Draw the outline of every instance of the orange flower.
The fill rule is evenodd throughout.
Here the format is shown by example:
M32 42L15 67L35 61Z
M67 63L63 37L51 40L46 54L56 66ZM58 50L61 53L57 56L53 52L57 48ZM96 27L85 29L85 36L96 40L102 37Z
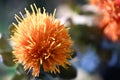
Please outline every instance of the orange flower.
M117 23L114 21L109 24L107 26L104 30L105 35L107 35L107 37L113 41L119 40L120 38L120 23Z
M65 25L61 25L59 20L58 19L54 19L54 14L49 14L45 12L45 8L43 14L40 12L40 8L37 8L35 4L33 5L35 6L31 5L32 13L30 13L25 7L26 17L23 16L21 12L20 13L21 17L15 16L16 20L17 20L18 24L13 23L13 24L16 28L16 31L15 31L13 36L11 36L11 39L14 43L13 53L15 57L15 61L24 65L24 69L27 70L31 69L33 70L32 75L36 77L37 76L39 76L40 70L40 65L43 65L44 72L45 71L53 73L60 72L59 67L60 66L66 67L67 64L70 64L67 59L71 58L71 54L68 52L71 52L71 48L72 42L70 37L68 33L68 29L63 26Z
M100 22L100 26L99 24L100 28L104 28L104 32L106 36L107 35L112 41L116 41L120 39L120 24L119 26L120 22L120 0L99 0L99 5L98 5L100 13L101 13L103 17L102 18Z

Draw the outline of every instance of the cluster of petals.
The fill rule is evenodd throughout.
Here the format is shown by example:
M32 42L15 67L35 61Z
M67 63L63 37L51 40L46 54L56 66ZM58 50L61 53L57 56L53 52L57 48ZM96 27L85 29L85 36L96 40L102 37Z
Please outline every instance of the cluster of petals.
M45 72L49 72L53 73L60 72L59 67L59 66L66 67L69 63L68 59L71 58L71 53L70 55L71 50L72 42L70 37L68 33L68 29L62 24L61 25L60 20L54 18L54 16L55 12L53 15L51 14L46 13L45 8L42 14L39 7L38 9L35 4L33 5L31 5L32 13L31 13L25 8L26 15L24 17L20 11L20 17L16 15L15 16L16 21L17 19L18 24L13 23L13 24L16 28L14 32L14 35L11 36L11 40L14 44L13 50L13 54L15 57L14 61L15 60L18 64L19 63L23 64L25 70L32 70L32 75L36 77L37 76L39 76L41 65L42 65Z
M90 1L92 5L96 5L98 7L99 11L100 15L101 13L102 19L101 17L100 22L99 27L103 29L104 31L104 33L107 37L113 41L116 41L120 39L120 0L92 0Z

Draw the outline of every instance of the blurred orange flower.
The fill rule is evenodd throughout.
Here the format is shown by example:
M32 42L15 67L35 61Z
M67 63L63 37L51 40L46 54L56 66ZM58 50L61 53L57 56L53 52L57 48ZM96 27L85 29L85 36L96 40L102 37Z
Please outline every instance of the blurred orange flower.
M99 0L99 4L98 5L94 4L99 7L99 10L102 15L102 20L101 18L100 25L99 24L100 28L104 28L104 32L106 36L107 35L112 41L116 41L119 40L120 34L120 24L119 26L120 22L120 0Z
M26 14L25 18L20 11L21 18L20 16L15 15L16 21L17 19L18 24L13 23L13 24L16 28L14 35L11 36L11 40L13 41L14 45L13 49L13 53L15 57L15 61L18 63L22 63L24 65L24 69L27 70L33 69L32 70L32 75L36 77L37 76L39 76L40 70L40 66L43 65L44 72L45 71L53 73L60 72L59 67L60 66L66 67L67 64L71 64L68 61L69 58L71 58L71 54L68 52L71 52L72 41L68 33L68 29L63 26L65 25L61 25L59 20L58 19L54 19L54 15L55 13L52 15L51 13L50 15L44 11L43 13L40 12L40 8L37 8L35 4L33 5L31 5L32 13L30 13L25 7Z
M100 0L89 0L89 2L91 5L95 5L99 4Z

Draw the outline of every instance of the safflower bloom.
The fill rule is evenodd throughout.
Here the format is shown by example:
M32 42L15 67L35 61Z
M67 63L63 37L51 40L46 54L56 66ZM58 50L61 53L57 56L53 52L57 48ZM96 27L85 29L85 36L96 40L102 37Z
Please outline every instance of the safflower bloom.
M120 40L120 0L99 0L99 2L97 6L98 6L99 10L102 15L102 19L100 21L99 27L103 29L104 33L107 37L113 41L115 41Z
M26 16L24 17L20 11L21 18L20 16L15 15L15 19L17 20L18 24L13 23L13 24L16 28L14 35L11 36L11 39L14 44L13 51L13 55L15 56L15 60L17 63L21 63L24 65L24 69L27 70L31 70L32 68L32 75L36 77L37 76L39 76L40 70L40 66L43 65L43 68L45 72L49 72L53 73L60 72L59 67L59 66L66 67L69 63L68 59L71 58L71 53L70 55L71 50L72 42L70 37L68 33L68 29L63 26L65 25L61 25L59 20L58 19L54 19L54 15L55 13L52 15L51 13L50 15L44 11L43 13L40 12L40 8L37 8L35 4L30 6L32 10L32 13L30 13L25 7Z

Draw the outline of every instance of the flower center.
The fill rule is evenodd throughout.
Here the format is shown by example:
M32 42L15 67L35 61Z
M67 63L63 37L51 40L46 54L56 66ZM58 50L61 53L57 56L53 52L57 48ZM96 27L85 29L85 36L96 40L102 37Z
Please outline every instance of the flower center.
M52 53L47 52L49 53L43 53L43 54L40 58L40 64L43 64L43 60L45 60L49 58L51 54Z

